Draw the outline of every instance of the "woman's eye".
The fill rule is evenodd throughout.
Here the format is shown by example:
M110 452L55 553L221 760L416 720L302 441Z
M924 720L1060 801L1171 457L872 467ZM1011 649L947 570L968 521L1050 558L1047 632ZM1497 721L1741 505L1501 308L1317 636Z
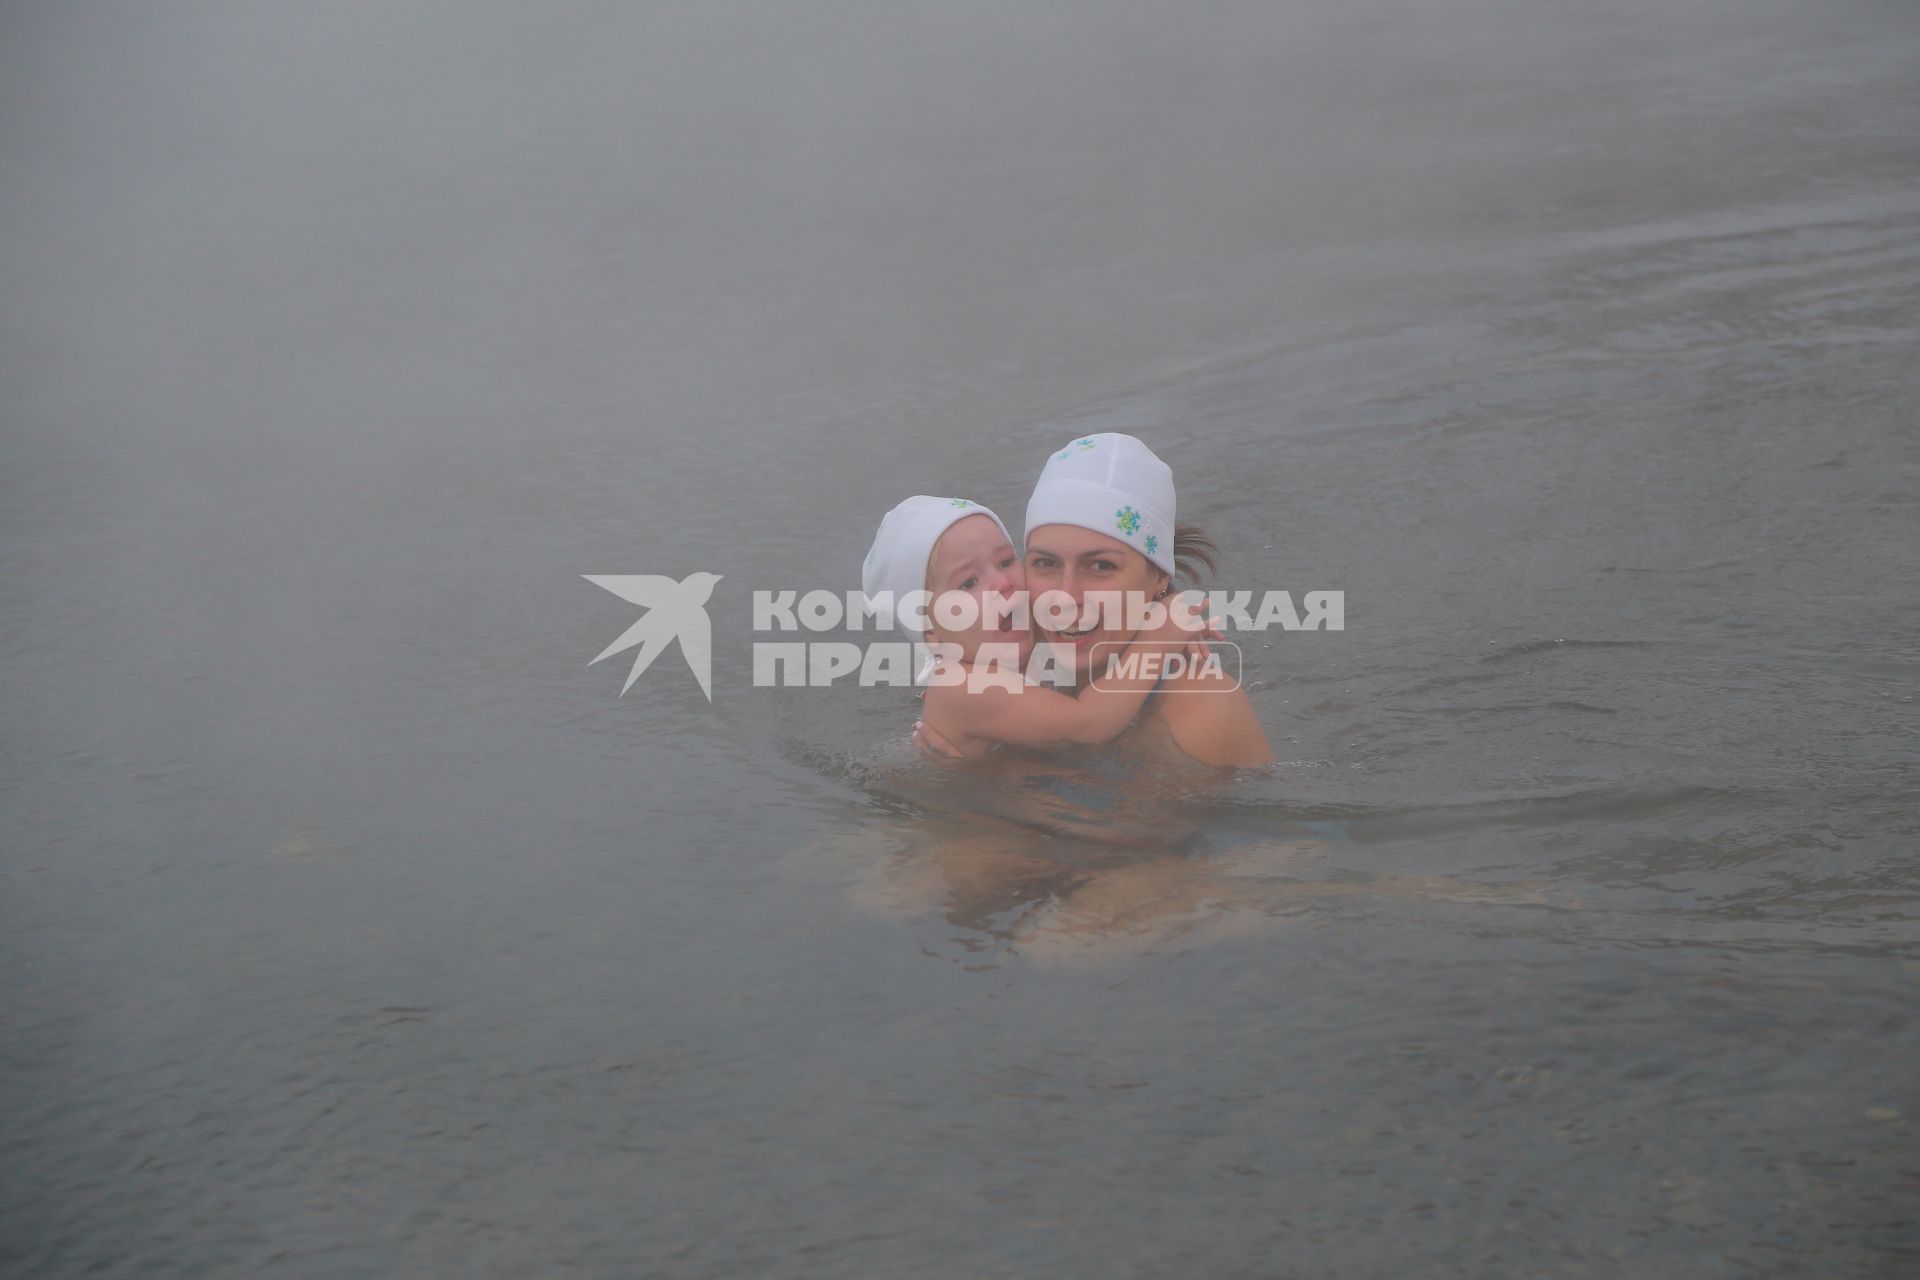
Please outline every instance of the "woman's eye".
M1109 572L1114 571L1117 567L1114 562L1101 560L1094 562L1093 567L1100 572Z
M1057 567L1055 561L1048 557L1035 557L1030 562L1029 569L1040 571L1050 571Z

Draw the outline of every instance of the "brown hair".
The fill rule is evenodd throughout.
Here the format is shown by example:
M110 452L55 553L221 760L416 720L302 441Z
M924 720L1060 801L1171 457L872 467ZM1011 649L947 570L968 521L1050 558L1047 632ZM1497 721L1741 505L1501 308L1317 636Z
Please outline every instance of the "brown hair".
M1218 547L1211 537L1196 524L1176 524L1174 534L1173 555L1177 577L1190 581L1213 575L1218 566Z

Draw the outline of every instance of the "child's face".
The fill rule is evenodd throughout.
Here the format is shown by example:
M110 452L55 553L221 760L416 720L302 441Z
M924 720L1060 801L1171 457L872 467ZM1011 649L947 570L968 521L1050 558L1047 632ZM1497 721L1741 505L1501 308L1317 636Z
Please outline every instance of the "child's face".
M975 514L957 521L940 537L929 559L927 589L933 598L929 605L928 640L957 645L964 661L972 661L981 644L1017 645L1019 660L1024 665L1034 640L1029 630L1014 630L1003 609L990 617L983 598L991 591L1007 598L1025 590L1026 578L1023 560L990 516ZM955 593L974 597L973 624L961 630L942 625L938 619L940 598Z

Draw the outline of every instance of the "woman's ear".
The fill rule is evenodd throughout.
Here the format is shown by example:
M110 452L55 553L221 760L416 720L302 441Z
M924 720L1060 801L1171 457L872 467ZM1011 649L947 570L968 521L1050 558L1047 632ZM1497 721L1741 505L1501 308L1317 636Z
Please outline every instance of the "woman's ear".
M1164 600L1171 592L1173 585L1172 577L1163 571L1156 568L1154 572L1156 583L1151 598L1155 601Z

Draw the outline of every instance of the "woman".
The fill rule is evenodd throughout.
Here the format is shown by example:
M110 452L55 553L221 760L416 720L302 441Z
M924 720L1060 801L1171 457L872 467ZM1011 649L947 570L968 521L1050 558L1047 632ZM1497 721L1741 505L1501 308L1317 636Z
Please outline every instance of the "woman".
M1145 444L1128 434L1104 433L1077 439L1049 458L1027 506L1025 559L1028 589L1037 602L1045 591L1059 592L1081 609L1090 593L1122 593L1122 600L1168 600L1176 574L1197 564L1214 568L1213 545L1197 528L1175 524L1176 498L1170 469ZM1190 760L1213 766L1253 767L1273 761L1270 747L1244 690L1224 674L1192 669L1165 678L1121 741L1133 752L1146 753L1162 741ZM1081 690L1108 655L1121 652L1138 634L1126 625L1136 609L1108 610L1049 631L1043 609L1035 608L1034 625L1039 641L1051 645L1061 673L1071 673L1072 688ZM943 754L958 753L922 726L916 736L923 746Z

